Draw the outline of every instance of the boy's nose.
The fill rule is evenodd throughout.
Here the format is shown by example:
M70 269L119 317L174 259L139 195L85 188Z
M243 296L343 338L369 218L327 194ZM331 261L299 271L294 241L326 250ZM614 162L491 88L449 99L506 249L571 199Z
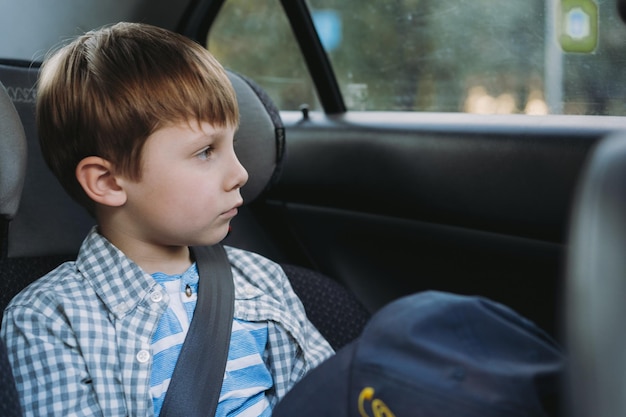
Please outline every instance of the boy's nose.
M247 183L249 176L247 171L243 165L240 162L236 155L233 155L233 173L232 177L234 183L233 188L241 188Z

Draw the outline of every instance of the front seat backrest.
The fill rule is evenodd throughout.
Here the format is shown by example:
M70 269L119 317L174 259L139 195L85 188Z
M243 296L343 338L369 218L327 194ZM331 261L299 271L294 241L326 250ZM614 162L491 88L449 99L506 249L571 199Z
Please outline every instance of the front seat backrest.
M626 332L624 326L626 314L626 131L612 135L600 141L592 151L582 174L571 217L567 255L565 312L564 317L567 345L571 356L570 377L567 382L568 411L565 415L576 417L607 417L626 416Z

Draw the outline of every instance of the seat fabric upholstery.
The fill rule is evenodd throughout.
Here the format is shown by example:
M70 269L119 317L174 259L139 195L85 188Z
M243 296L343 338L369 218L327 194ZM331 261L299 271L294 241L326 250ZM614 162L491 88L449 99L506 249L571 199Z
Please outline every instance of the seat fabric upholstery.
M288 277L294 290L303 303L309 320L320 330L332 347L336 350L342 347L357 337L371 315L351 292L347 291L340 283L310 269L295 265L287 264L281 264Z
M10 168L2 171L4 175L0 175L0 210L3 224L7 225L9 220L13 218L18 208L25 169L26 157L26 141L23 129L16 111L2 83L0 83L0 166L8 167ZM0 340L0 416L7 417L20 417L22 413L12 372L8 359L5 344ZM4 297L4 290L0 294Z
M24 130L16 110L3 84L0 81L0 139L0 166L6 167L1 171L7 175L0 175L0 215L3 219L8 220L12 219L15 215L18 208L22 190L25 170L26 166L26 140Z
M0 339L0 416L5 417L21 417L22 413L14 378L8 359L5 344Z

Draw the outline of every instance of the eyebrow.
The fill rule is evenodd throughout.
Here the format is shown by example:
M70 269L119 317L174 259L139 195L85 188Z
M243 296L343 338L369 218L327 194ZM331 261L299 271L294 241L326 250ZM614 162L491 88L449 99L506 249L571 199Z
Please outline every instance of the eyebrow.
M217 128L217 129L212 126L211 132L206 132L202 129L194 132L199 134L193 136L193 142L212 141L220 141L225 140L231 135L226 131L230 128L225 127L223 128ZM233 133L233 142L236 140Z

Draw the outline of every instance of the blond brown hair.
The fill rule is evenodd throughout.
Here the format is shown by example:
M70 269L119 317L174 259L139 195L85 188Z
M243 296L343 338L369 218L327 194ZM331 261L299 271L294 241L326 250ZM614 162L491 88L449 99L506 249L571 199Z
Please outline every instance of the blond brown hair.
M141 179L141 152L146 139L158 129L172 123L195 120L200 122L204 121L220 127L237 125L239 117L236 96L223 67L204 47L181 35L150 25L135 23L119 23L84 34L51 55L42 66L38 83L37 104L37 123L42 151L47 164L70 195L93 213L93 203L83 191L75 176L75 170L79 162L87 156L99 156L111 162L118 173L135 180Z

